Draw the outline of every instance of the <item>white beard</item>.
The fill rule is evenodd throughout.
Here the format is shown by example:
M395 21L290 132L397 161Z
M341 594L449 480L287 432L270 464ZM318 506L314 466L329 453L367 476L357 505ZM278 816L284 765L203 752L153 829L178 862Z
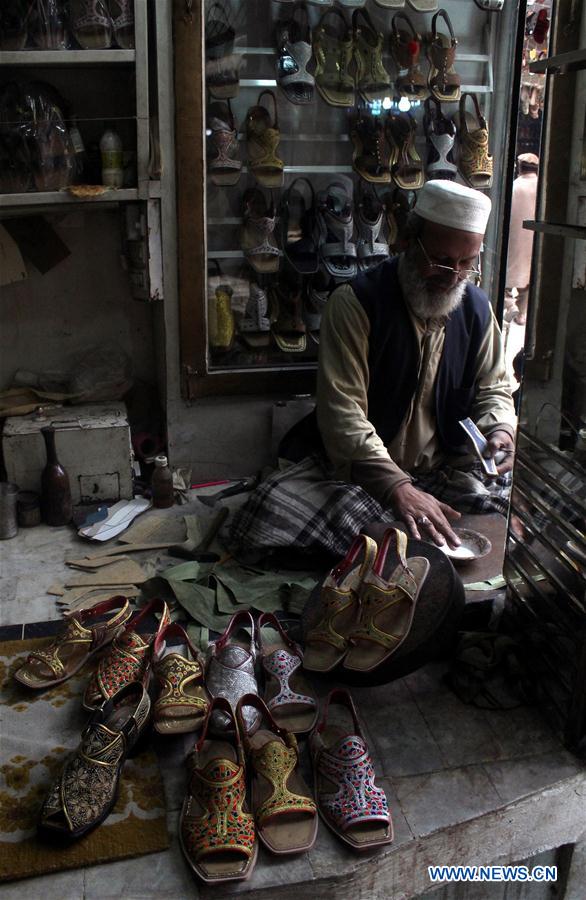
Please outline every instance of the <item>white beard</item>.
M419 275L415 265L409 258L408 251L400 257L398 273L399 281L405 299L415 315L422 319L448 317L461 303L465 292L467 281L461 281L448 291L440 294L430 292L424 279Z

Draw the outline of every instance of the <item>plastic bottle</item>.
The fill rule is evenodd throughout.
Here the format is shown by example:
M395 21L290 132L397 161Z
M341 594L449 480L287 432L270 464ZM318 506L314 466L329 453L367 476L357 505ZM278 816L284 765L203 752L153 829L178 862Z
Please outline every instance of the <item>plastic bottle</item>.
M166 455L160 455L155 458L155 468L151 480L151 485L153 505L158 508L168 508L174 505L174 499L173 478L172 473L168 465L168 461Z
M120 136L112 129L108 128L104 133L100 141L100 146L102 170L102 185L118 188L122 187L123 183L123 159L122 142Z
M68 474L59 462L56 451L55 440L55 430L51 425L41 429L46 448L47 462L41 477L41 513L43 521L47 524L53 526L67 525L72 519L73 507Z
M69 129L69 134L75 154L75 161L74 170L76 182L83 183L85 176L87 156L84 143L78 127L76 118L73 115L70 120Z

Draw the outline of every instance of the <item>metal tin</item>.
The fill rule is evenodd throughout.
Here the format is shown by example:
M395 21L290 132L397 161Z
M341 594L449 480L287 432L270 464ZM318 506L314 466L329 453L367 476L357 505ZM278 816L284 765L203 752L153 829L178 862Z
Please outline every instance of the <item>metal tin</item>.
M0 485L0 540L9 539L15 536L18 531L16 505L19 488L16 484L8 482L2 482Z

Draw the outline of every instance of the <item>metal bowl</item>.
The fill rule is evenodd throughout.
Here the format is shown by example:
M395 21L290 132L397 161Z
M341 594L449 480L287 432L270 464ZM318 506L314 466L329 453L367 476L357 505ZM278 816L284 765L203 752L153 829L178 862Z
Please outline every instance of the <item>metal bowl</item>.
M446 542L440 549L451 559L454 564L463 564L480 559L488 555L492 549L492 545L489 539L480 533L470 529L462 528L455 528L453 529L461 541L461 545L456 549L450 548Z

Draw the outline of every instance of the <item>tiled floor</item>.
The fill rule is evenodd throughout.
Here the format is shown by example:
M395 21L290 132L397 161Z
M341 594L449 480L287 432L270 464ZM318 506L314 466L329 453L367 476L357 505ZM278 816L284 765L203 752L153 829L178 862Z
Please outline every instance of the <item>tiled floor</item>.
M586 792L585 767L564 750L536 710L484 711L462 704L442 682L443 664L432 664L399 681L384 686L352 689L380 779L387 792L394 818L395 839L390 848L373 856L356 857L321 824L317 844L311 852L289 861L270 857L263 849L250 881L216 890L200 886L185 863L176 838L178 818L185 788L184 759L193 742L189 736L156 743L165 780L172 847L166 853L0 886L1 900L60 900L122 897L128 900L151 898L221 897L248 892L255 898L289 898L308 890L312 898L331 897L371 900L412 897L429 889L426 866L430 863L474 863L507 862L576 838L579 814L573 800ZM60 615L53 598L45 593L48 586L65 575L64 556L79 543L72 531L39 526L0 544L0 640L39 633L31 623L42 621L55 628ZM522 817L527 803L531 804L531 823ZM323 694L328 687L325 683L318 688Z

